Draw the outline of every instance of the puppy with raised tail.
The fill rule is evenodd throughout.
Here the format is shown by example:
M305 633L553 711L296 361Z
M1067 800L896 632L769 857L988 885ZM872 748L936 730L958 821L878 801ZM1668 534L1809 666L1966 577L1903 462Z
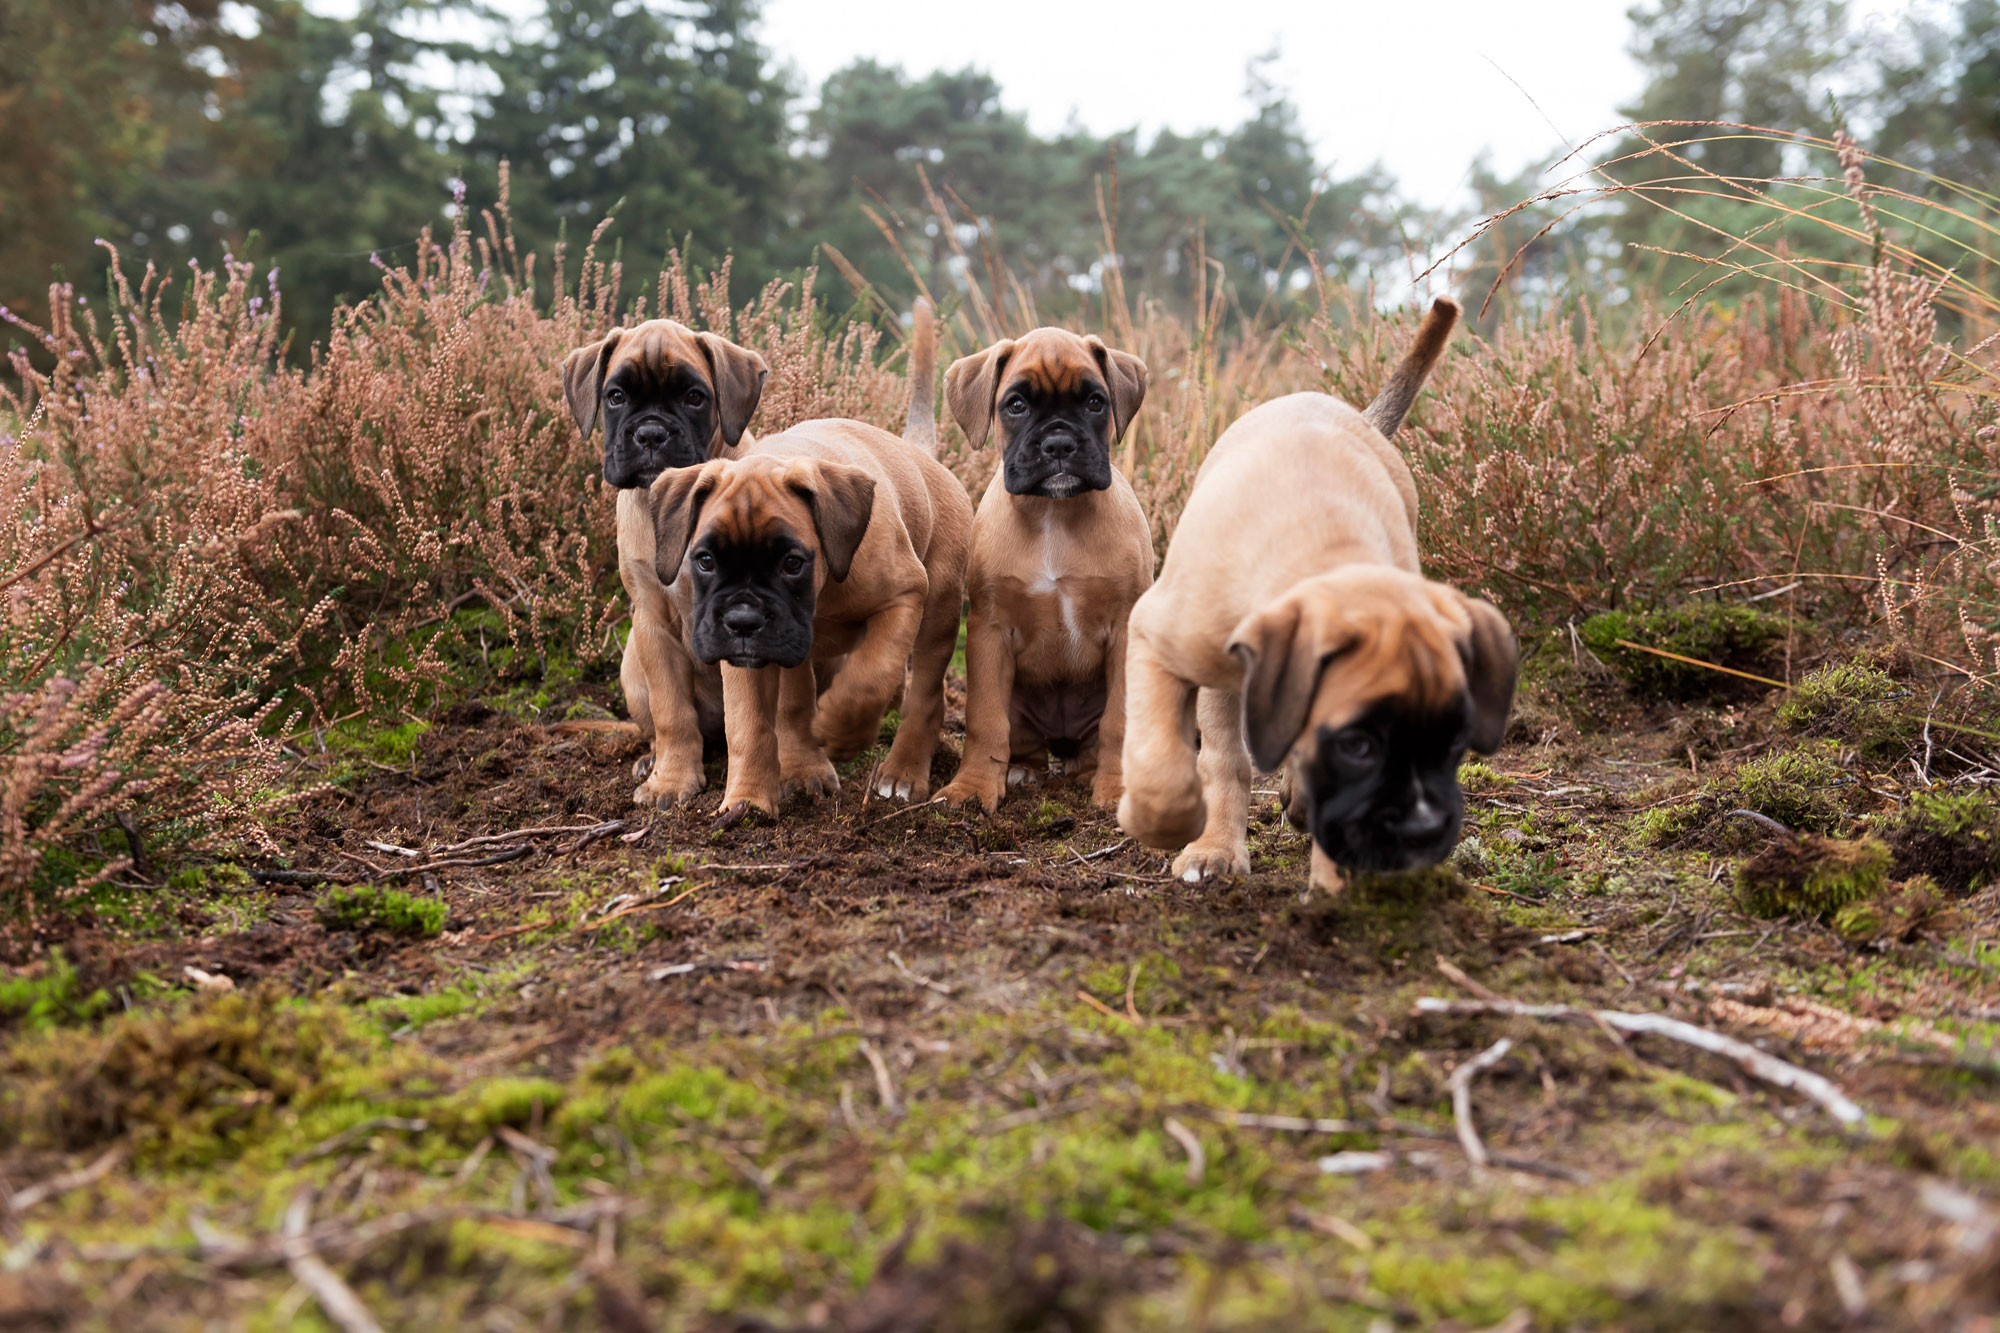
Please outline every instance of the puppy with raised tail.
M997 423L1004 460L980 502L974 526L968 582L966 741L960 771L940 795L947 805L996 809L1011 783L1027 780L1053 755L1092 777L1093 802L1115 807L1121 791L1126 623L1133 604L1152 583L1155 557L1148 521L1128 481L1112 464L1111 450L1135 418L1146 393L1146 368L1138 358L1061 329L1043 328L957 361L946 372L946 402L974 448L984 445Z
M569 353L562 366L566 403L586 440L603 421L605 480L617 490L617 539L620 577L632 605L632 622L621 662L621 681L630 719L651 749L635 766L635 804L668 807L696 796L705 786L704 747L723 741L722 688L718 670L695 659L687 639L685 610L656 571L654 523L647 490L662 473L730 455L748 439L747 430L769 371L760 356L713 333L697 333L672 320L656 319L610 333Z
M1157 581L1132 611L1126 672L1128 707L1120 824L1143 844L1180 850L1173 869L1186 881L1249 872L1246 825L1252 768L1283 769L1286 816L1312 834L1311 883L1330 892L1341 887L1340 869L1409 869L1441 861L1456 845L1463 805L1456 772L1467 749L1491 754L1503 739L1517 674L1515 635L1495 607L1420 576L1415 534L1417 496L1409 468L1388 442L1448 341L1459 307L1439 298L1382 393L1363 413L1323 393L1296 393L1250 410L1219 437L1200 470Z
M689 641L696 659L721 666L729 774L721 811L734 816L752 808L774 816L785 792L803 789L820 796L839 788L834 764L873 745L886 710L903 689L902 719L889 753L871 781L875 796L920 801L928 797L931 762L943 723L943 681L956 641L973 515L962 484L936 460L931 410L934 358L929 311L920 309L913 347L911 409L904 439L857 420L817 420L794 426L730 457L662 475L650 491L658 578L689 591ZM820 678L838 665L822 693Z

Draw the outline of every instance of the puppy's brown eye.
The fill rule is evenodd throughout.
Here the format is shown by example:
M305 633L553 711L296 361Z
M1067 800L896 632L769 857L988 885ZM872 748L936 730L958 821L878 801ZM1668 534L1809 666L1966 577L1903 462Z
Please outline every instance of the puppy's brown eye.
M1003 410L1012 416L1018 416L1024 414L1027 410L1028 406L1025 399L1017 394L1009 397L1003 405Z
M1106 399L1101 395L1092 394L1088 399L1086 403L1087 410L1094 414L1102 413L1108 406Z
M707 395L703 390L696 388L688 391L684 400L691 408L701 408L707 401Z
M697 570L705 574L714 573L716 566L716 560L712 553L706 552L700 552L695 555L693 562Z
M1375 757L1377 746L1373 737L1361 732L1349 732L1336 737L1335 748L1341 758L1354 763L1368 762Z
M803 573L807 566L807 560L801 555L795 552L786 556L781 564L782 571L789 576L796 576Z
M626 393L621 389L614 387L606 391L604 397L607 404L613 406L622 405L626 400Z

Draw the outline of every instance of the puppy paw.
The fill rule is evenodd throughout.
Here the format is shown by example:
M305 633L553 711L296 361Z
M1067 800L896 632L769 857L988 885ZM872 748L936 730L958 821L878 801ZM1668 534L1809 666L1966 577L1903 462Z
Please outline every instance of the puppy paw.
M1114 809L1119 805L1123 792L1122 774L1108 774L1100 770L1093 779L1091 797L1092 806L1108 809Z
M649 760L649 774L633 794L633 801L636 806L670 809L692 799L703 791L706 785L706 775L699 769L677 773L672 771L651 766Z
M777 819L780 794L776 789L765 791L733 789L726 793L716 811L718 818L716 829L727 829L755 815L761 815L773 821Z
M1172 867L1172 872L1185 883L1194 884L1210 879L1247 875L1250 870L1247 847L1240 843L1220 846L1197 844L1188 845L1176 858Z
M815 753L809 756L801 756L792 762L781 763L780 776L781 795L788 796L796 792L805 792L816 800L835 795L840 789L840 781L834 764L822 754Z
M939 793L938 798L943 804L953 809L974 808L990 814L998 810L1005 788L996 784L986 783L961 775Z
M1288 824L1299 831L1310 831L1309 813L1302 799L1292 766L1288 763L1281 772L1276 797L1278 809Z
M1206 804L1197 785L1167 800L1153 793L1143 798L1128 787L1118 802L1118 821L1121 828L1143 844L1164 850L1187 846L1199 836L1206 824Z
M1310 868L1310 888L1329 894L1339 894L1345 890L1345 877L1334 861L1324 854L1316 842L1311 847Z
M650 774L654 765L654 756L649 753L636 760L632 767L632 777L637 782L644 782Z
M1040 770L1022 765L1010 765L1007 770L1006 784L1009 789L1036 785L1043 781L1044 773Z
M875 798L915 802L921 802L929 798L929 775L902 769L886 761L871 779L870 790Z
M814 737L832 760L841 761L855 757L875 745L880 737L880 719L866 726L856 725L844 725L823 730L816 722L814 729Z

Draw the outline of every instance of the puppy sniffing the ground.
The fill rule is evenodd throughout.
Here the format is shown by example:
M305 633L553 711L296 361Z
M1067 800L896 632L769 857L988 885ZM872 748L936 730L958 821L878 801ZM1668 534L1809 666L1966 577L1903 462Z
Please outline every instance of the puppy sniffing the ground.
M691 798L704 788L703 746L723 741L722 688L718 670L695 659L687 643L684 611L656 571L654 521L647 490L662 473L729 455L743 441L769 371L760 356L711 333L696 333L670 320L650 320L573 350L563 362L564 393L571 413L586 439L603 419L605 480L618 489L617 534L620 576L632 604L632 624L621 662L621 681L630 718L651 749L635 766L635 804L667 807Z
M740 456L662 475L651 490L658 578L689 589L690 642L696 658L721 667L730 772L721 809L729 815L750 807L774 816L783 793L801 788L819 796L839 788L833 762L868 749L908 672L900 726L871 787L876 796L922 801L929 793L929 770L943 722L943 680L956 640L973 514L963 487L934 457L935 437L929 421L934 351L913 345L912 409L906 439L849 419L806 422L760 441ZM821 693L818 676L838 663L838 672ZM919 313L917 339L929 340L929 320Z
M1491 754L1503 738L1517 672L1516 639L1494 607L1420 576L1414 529L1418 500L1408 467L1388 442L1445 346L1459 312L1455 302L1439 299L1383 391L1364 413L1317 392L1296 394L1253 408L1222 434L1203 463L1157 582L1133 608L1127 664L1126 790L1118 814L1123 829L1149 846L1182 848L1173 869L1186 880L1249 871L1245 823L1252 767L1284 770L1286 815L1312 833L1312 883L1329 891L1340 888L1339 869L1401 869L1436 863L1454 847L1463 811L1456 770L1467 748Z
M946 402L974 448L984 444L997 424L1004 461L981 500L974 526L968 585L966 744L960 770L940 796L948 805L996 809L1011 782L1028 779L1052 754L1093 775L1095 803L1115 806L1121 791L1126 623L1132 605L1151 584L1155 560L1149 525L1128 480L1111 464L1111 449L1134 420L1146 392L1146 368L1137 358L1061 329L1042 328L960 360L946 371Z

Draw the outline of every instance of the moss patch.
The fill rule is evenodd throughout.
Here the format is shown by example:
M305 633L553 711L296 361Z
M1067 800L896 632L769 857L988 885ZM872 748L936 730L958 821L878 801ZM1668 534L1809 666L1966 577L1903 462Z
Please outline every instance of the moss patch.
M1878 831L1889 843L1895 854L1894 866L1898 875L1927 875L1952 892L1964 893L2000 877L2000 805L1982 791L1932 791L1916 793L1902 810L1879 823Z
M1724 805L1754 811L1798 831L1822 834L1834 834L1846 824L1848 816L1838 793L1853 782L1825 751L1814 747L1773 753L1743 764L1733 775L1710 784L1708 792Z
M1872 759L1894 756L1908 747L1922 723L1910 691L1879 669L1861 662L1844 662L1821 667L1797 681L1776 712L1776 724L1784 731L1841 739Z
M374 931L401 936L427 938L439 935L449 911L443 901L411 895L403 891L365 884L333 888L320 899L317 908L321 920L331 930Z
M1657 611L1610 611L1586 619L1578 632L1593 652L1637 691L1648 696L1678 699L1694 698L1743 684L1740 679L1694 664L1620 646L1621 640L1740 670L1756 670L1770 646L1785 634L1785 622L1746 606L1698 604Z
M1888 884L1890 848L1876 840L1841 840L1807 836L1773 842L1737 870L1736 882L1737 898L1747 912L1766 918L1788 916L1823 919L1852 904L1882 895Z

